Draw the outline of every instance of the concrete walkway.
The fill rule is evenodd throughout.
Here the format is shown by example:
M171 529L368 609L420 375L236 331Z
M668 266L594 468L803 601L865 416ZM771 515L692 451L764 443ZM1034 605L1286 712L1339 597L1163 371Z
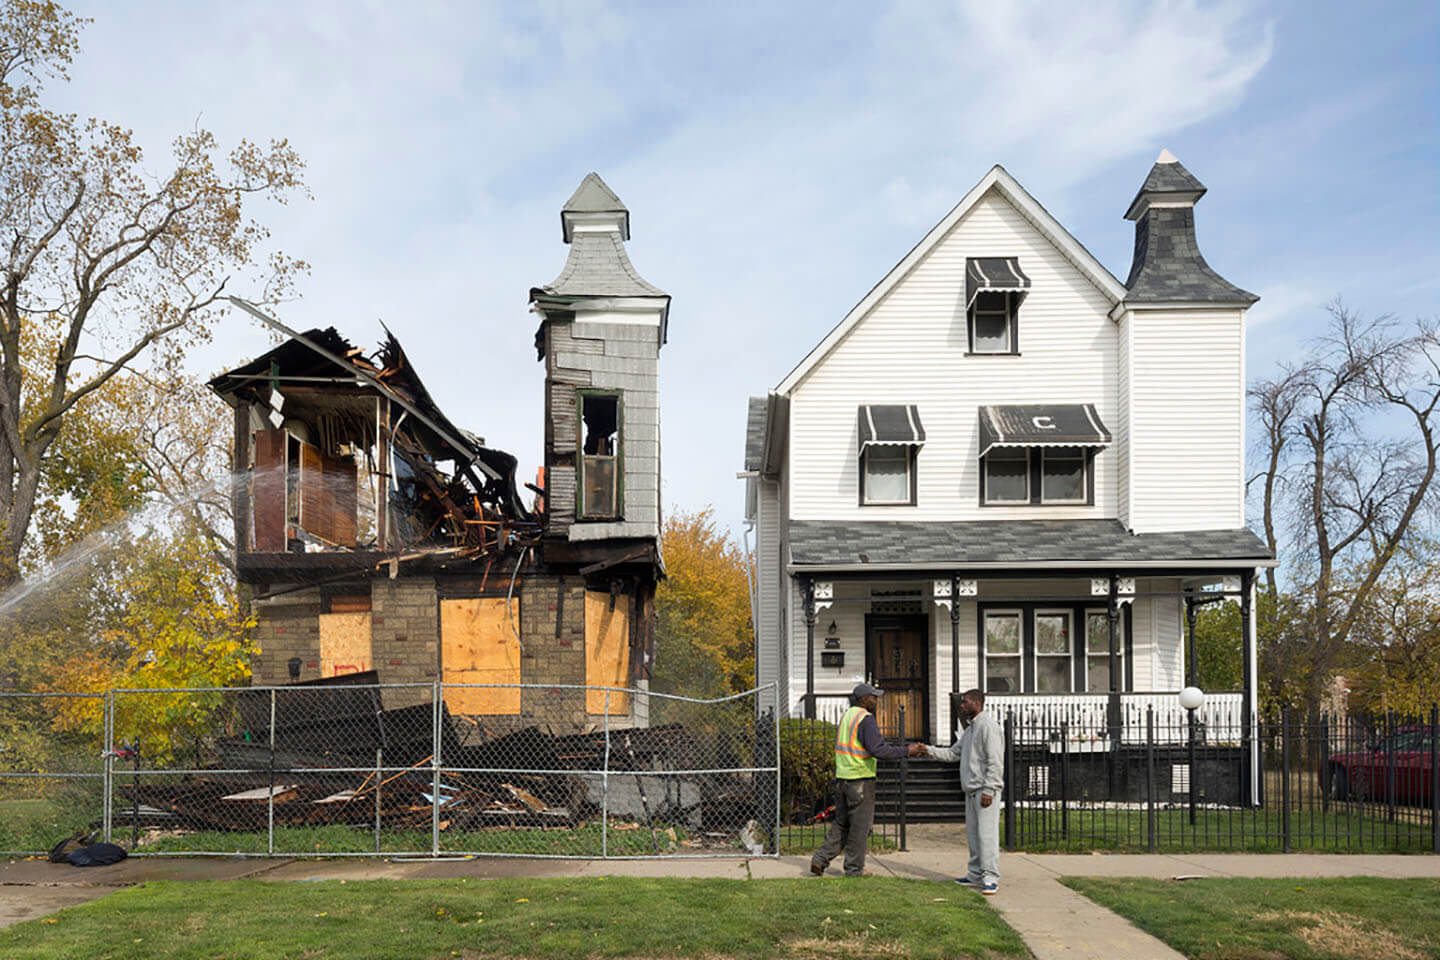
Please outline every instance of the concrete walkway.
M307 860L134 858L107 868L81 868L24 860L0 863L0 927L100 897L116 889L142 882L253 879L273 882L378 879L631 876L760 879L808 877L808 856L774 859L660 860L656 861L538 860L483 858L464 860L371 860L367 859ZM1103 855L1002 854L1001 892L985 900L1018 931L1038 960L1073 960L1077 958L1173 958L1181 956L1134 925L1058 883L1061 876L1141 876L1163 878L1206 876L1318 877L1355 875L1440 878L1440 856L1274 854ZM908 852L870 857L869 873L948 883L963 870L967 857L962 828L948 825L910 828ZM952 887L957 895L980 896Z

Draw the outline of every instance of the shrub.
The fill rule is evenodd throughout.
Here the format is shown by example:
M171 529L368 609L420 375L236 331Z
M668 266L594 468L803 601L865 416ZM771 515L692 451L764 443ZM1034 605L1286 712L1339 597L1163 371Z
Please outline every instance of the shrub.
M796 817L807 818L814 812L817 802L826 796L828 788L834 777L834 747L837 729L834 723L800 718L781 718L779 725L781 756L780 766L781 786L781 822L793 822Z

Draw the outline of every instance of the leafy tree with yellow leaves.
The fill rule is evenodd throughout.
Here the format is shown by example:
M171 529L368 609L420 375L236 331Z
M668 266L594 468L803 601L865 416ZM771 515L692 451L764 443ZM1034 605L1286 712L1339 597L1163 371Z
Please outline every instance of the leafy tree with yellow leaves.
M754 678L754 646L745 556L727 532L716 525L712 507L695 512L678 512L667 518L663 533L663 554L667 573L656 594L657 626L654 690L691 696L718 696L750 689Z

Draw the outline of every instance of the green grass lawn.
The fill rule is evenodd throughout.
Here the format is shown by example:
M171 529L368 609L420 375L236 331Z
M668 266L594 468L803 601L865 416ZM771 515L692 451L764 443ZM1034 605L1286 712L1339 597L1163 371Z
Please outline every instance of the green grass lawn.
M1440 880L1361 878L1293 879L1221 878L1181 881L1128 878L1067 878L1063 883L1120 914L1189 957L1205 960L1338 960L1342 958L1385 958L1389 960L1424 960L1440 956Z
M1028 957L1021 939L973 893L930 882L866 876L862 879L724 880L614 878L268 883L257 881L147 884L0 931L0 956L17 959L86 957L92 960L210 958L369 958L375 960L458 957L571 958L625 957L722 959L731 957L870 958Z
M572 828L502 828L462 831L451 829L440 832L441 853L514 853L601 857L602 835L599 823L584 823ZM320 856L337 853L368 853L376 850L374 829L333 825L310 827L275 827L274 850L277 854ZM153 852L267 853L267 832L203 831L160 836L143 842L139 850ZM695 848L686 845L687 835L683 829L658 825L653 836L647 828L619 829L612 825L608 837L609 855L653 855L658 847L660 854L682 854ZM386 853L429 852L433 837L430 830L389 830L381 830L379 851ZM130 846L130 831L116 829L116 842Z
M100 790L76 786L68 786L50 792L44 797L0 799L0 851L24 853L48 852L57 842L101 819Z
M1296 811L1291 816L1292 851L1318 852L1430 853L1432 842L1428 811L1400 810L1395 821L1337 807L1330 812ZM1148 831L1146 810L1072 809L1069 814L1069 837L1063 834L1060 810L1021 809L1017 811L1016 849L1032 852L1084 852L1092 850L1146 852ZM1188 809L1156 810L1156 851L1161 852L1199 851L1278 852L1283 851L1283 817L1279 810L1198 810L1196 826L1190 825Z

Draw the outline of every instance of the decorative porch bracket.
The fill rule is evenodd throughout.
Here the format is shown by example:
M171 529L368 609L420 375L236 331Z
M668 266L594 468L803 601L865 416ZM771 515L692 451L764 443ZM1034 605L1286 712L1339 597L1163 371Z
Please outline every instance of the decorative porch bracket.
M804 712L807 719L815 719L815 630L818 611L833 605L834 593L832 582L817 582L807 576L803 581L803 612L805 617L807 638L806 657L806 688Z

